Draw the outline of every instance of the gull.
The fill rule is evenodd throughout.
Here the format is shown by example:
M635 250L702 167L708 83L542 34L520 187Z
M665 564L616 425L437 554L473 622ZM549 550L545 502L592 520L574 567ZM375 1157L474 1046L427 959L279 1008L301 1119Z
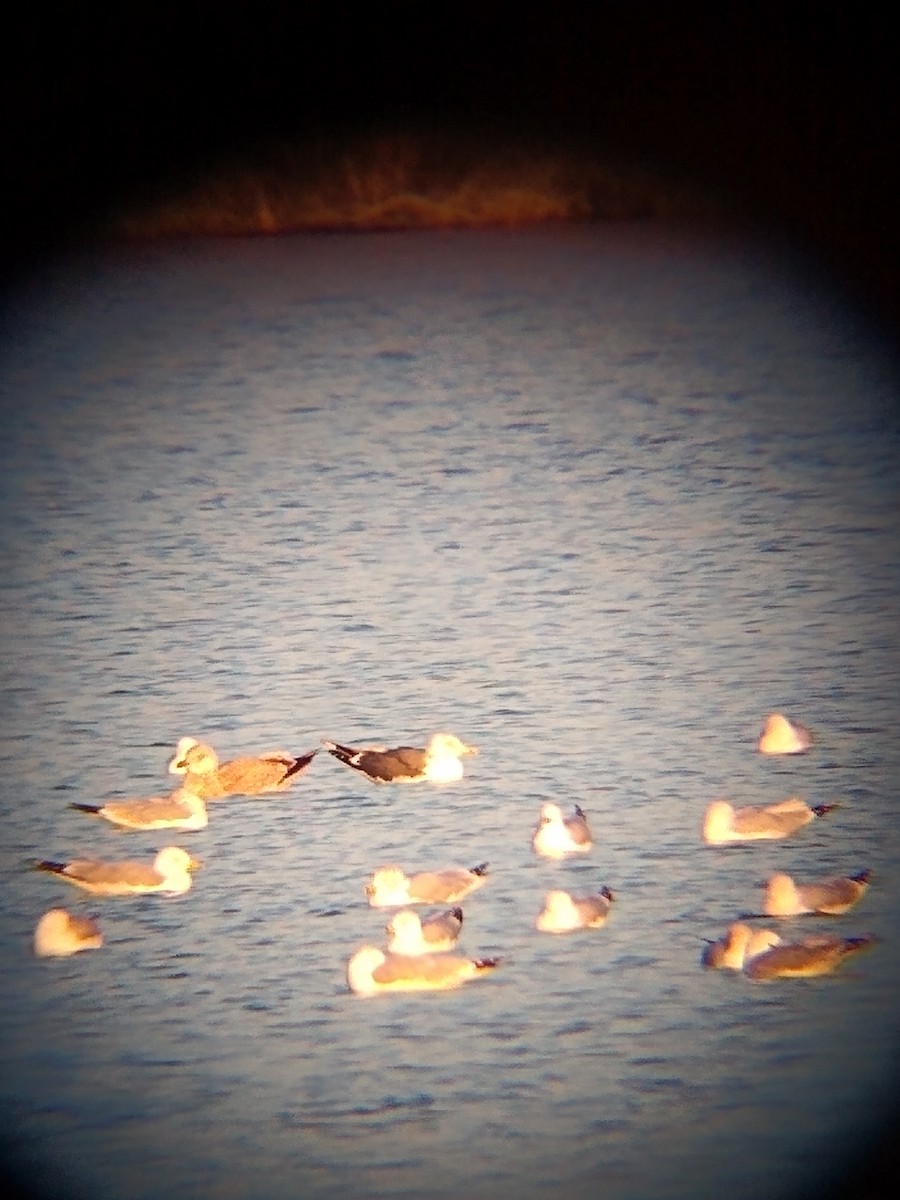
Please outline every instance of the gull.
M793 723L780 713L772 713L767 717L758 741L758 749L760 753L771 755L796 754L806 752L813 741L809 729L798 723Z
M472 959L453 954L427 954L415 956L387 953L374 946L362 946L350 959L347 968L347 980L352 992L365 996L384 991L444 990L456 987L496 967L499 961L495 958Z
M456 943L461 931L463 920L463 909L456 907L441 913L432 915L422 920L413 910L403 910L395 914L386 926L389 953L413 956L450 950Z
M371 907L399 907L410 904L423 903L453 903L460 900L484 883L488 864L484 863L470 869L451 867L436 871L422 872L408 878L399 867L393 866L379 868L364 889Z
M157 892L174 895L186 892L191 888L191 871L200 865L183 849L176 846L168 846L159 851L151 865L135 861L106 862L90 859L73 860L67 863L43 860L36 864L37 869L51 873L76 886L97 895L115 896Z
M437 733L431 739L426 749L402 746L391 749L380 747L353 747L322 739L322 745L340 762L361 772L374 782L409 782L423 780L438 783L456 782L463 777L462 756L478 754L477 748L465 744L453 734Z
M745 961L744 974L753 980L765 980L787 977L806 977L819 976L831 973L849 957L871 946L876 939L870 935L856 937L812 936L793 943L779 943Z
M588 852L591 848L592 840L585 814L581 808L576 805L572 816L564 817L560 808L556 804L548 802L542 806L539 822L533 834L532 843L535 852L544 856L559 859L570 853Z
M867 889L870 871L864 870L853 876L833 877L807 883L797 883L790 875L783 873L772 874L767 883L764 906L765 915L783 917L812 913L839 915L845 913L861 899Z
M836 808L837 804L824 804L811 807L795 796L768 807L748 806L735 809L726 801L718 800L711 803L706 812L703 825L703 840L709 844L718 845L739 841L782 838L795 832L817 817Z
M566 932L583 928L598 928L605 924L614 895L608 887L604 886L598 893L579 898L574 897L562 890L551 891L546 894L543 908L536 919L536 927L539 931L555 933Z
M34 954L39 957L68 956L84 950L102 947L103 937L97 922L91 917L72 913L60 908L53 908L43 914L36 926L33 941Z
M208 819L205 801L187 788L180 788L165 797L120 801L109 801L101 805L71 803L68 808L85 813L98 816L124 829L143 830L153 830L163 828L179 828L183 830L198 830L206 828Z
M283 790L290 786L311 763L317 749L297 757L280 750L266 752L259 755L242 757L221 763L212 747L191 737L184 737L179 740L175 755L169 763L168 772L185 776L184 787L208 800L231 795L252 795Z
M707 942L701 956L702 965L710 968L742 970L746 961L780 943L780 936L775 931L763 929L755 930L743 922L735 922L730 926L723 937L716 941Z

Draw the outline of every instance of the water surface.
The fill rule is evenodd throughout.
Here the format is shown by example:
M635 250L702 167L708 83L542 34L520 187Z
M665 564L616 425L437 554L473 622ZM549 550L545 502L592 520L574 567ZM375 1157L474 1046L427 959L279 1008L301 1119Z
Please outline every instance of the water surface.
M2 964L3 1124L16 1161L47 1194L176 1198L581 1197L633 1200L792 1195L839 1172L884 1110L898 1063L897 937L898 441L895 370L842 306L800 271L747 244L660 226L597 229L304 238L129 248L60 265L24 294L5 337L2 552ZM215 803L207 831L166 837L120 833L67 809L67 804L168 790L165 766L181 734L207 737L227 756L275 747L306 751L320 740L420 743L439 728L480 746L459 785L377 788L322 753L289 794ZM357 999L346 990L344 963L361 942L381 941L385 913L367 908L362 886L377 865L426 866L490 861L490 881L465 904L464 951L504 959L496 973L455 993ZM763 880L776 868L806 877L865 868L875 882L854 914L785 922L784 936L826 929L879 935L882 944L833 978L759 985L698 966L702 943L761 900ZM187 897L96 901L26 868L30 859L88 854L146 857L173 840L205 861ZM792 794L842 807L785 843L713 849L700 844L700 821L710 799L769 803ZM70 960L35 961L28 942L38 916L56 902L100 915L106 947ZM554 938L532 928L547 889L593 890L607 883L618 897L605 930ZM543 798L585 808L596 836L591 854L555 865L533 857L529 838ZM753 749L764 715L779 708L813 726L812 753L764 760Z

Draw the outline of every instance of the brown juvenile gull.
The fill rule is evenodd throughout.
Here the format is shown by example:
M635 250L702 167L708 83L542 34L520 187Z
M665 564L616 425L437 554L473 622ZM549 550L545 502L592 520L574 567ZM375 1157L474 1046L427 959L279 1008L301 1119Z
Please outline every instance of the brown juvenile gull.
M455 945L461 932L463 921L463 909L455 908L421 919L413 910L403 910L395 914L385 927L388 938L388 952L410 956L451 950Z
M795 796L770 806L747 806L736 809L723 799L711 803L706 812L703 825L703 840L709 844L718 845L740 841L783 838L795 832L817 817L836 808L837 804L826 804L810 806Z
M764 915L784 917L811 913L838 915L845 913L858 902L867 890L870 871L864 870L853 876L831 877L807 883L799 883L786 873L774 873L767 882L764 906Z
M788 977L809 977L830 974L849 957L869 947L876 940L871 935L845 938L824 935L808 937L793 943L780 943L765 951L746 960L743 969L746 976L755 980L765 980Z
M543 908L536 919L536 927L539 931L555 933L568 932L576 929L601 927L605 924L614 895L610 889L604 886L598 893L582 897L574 897L562 890L551 891L546 894Z
M764 727L758 739L758 749L760 753L771 755L798 754L808 750L812 742L811 734L806 727L798 723L793 723L780 713L773 713L766 717Z
M570 853L580 853L590 851L592 844L592 840L585 814L580 807L576 805L572 816L564 817L560 807L553 803L548 802L543 804L538 825L534 831L532 842L535 852L544 856L559 859Z
M495 958L472 959L453 954L406 955L386 953L374 946L363 946L350 958L347 968L347 980L352 992L365 996L385 991L444 990L457 987L497 966L499 960Z
M182 894L191 888L191 871L200 865L183 848L169 845L159 851L151 865L135 861L106 862L90 859L79 859L64 863L44 860L36 864L37 868L50 873L84 890L97 895L118 896L157 892L168 894Z
M68 956L84 950L102 947L103 937L97 922L91 917L72 913L60 908L54 908L44 913L38 922L34 932L33 945L35 955L39 957Z
M169 796L120 801L109 801L101 805L71 803L68 808L85 813L98 816L124 829L141 830L152 830L164 828L177 828L190 831L205 829L208 823L206 804L202 798L186 788L181 788L172 792Z
M431 739L426 749L402 746L391 749L380 747L350 747L323 738L322 745L340 762L359 771L376 783L425 781L439 783L455 782L463 778L462 756L478 754L477 748L465 744L453 734L437 733Z
M484 883L488 864L484 863L472 868L451 867L436 871L425 871L408 878L399 867L393 866L379 868L364 889L371 907L401 907L409 904L456 903Z
M729 927L724 936L716 941L707 942L701 954L701 961L705 967L720 969L742 970L746 961L780 943L780 936L772 930L762 929L755 930L743 922L735 922Z
M266 752L256 756L246 756L220 763L216 752L207 744L190 737L184 737L179 740L175 755L169 763L169 773L185 776L184 787L208 800L234 795L252 795L285 790L308 768L318 749L297 756L278 750Z

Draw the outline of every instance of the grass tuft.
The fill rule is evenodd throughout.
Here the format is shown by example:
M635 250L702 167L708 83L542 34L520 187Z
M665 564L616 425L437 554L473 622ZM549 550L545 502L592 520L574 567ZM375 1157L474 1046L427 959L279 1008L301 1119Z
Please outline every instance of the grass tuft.
M694 195L647 171L602 165L575 151L548 152L438 139L393 135L371 138L326 155L281 146L251 163L221 165L151 201L117 215L111 232L128 237L151 238L177 236L275 235L307 230L398 230L480 227L519 227L541 223L661 216L694 216L703 206Z

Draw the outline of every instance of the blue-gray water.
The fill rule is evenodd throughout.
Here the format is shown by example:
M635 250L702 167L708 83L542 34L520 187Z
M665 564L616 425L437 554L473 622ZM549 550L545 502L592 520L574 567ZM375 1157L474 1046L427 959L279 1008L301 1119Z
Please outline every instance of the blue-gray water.
M898 1059L898 600L896 375L834 299L753 246L676 230L624 226L601 230L320 237L125 249L62 264L23 293L5 334L2 550L2 885L0 889L2 1122L16 1162L47 1194L187 1200L603 1196L608 1200L781 1197L834 1176L890 1097ZM417 743L444 728L480 746L460 785L375 788L323 753L289 794L216 802L206 832L169 836L122 833L68 809L66 804L167 790L166 764L181 734L206 737L227 757L277 746L304 752L321 739ZM490 881L465 903L464 950L504 958L498 972L455 993L355 998L345 987L345 960L361 942L381 941L385 912L367 908L362 885L377 865L468 865L489 860ZM832 978L761 985L698 965L702 942L761 901L763 879L776 868L807 876L872 869L869 896L848 916L787 921L782 932L875 932L881 943ZM174 840L205 862L187 897L95 900L26 867L34 857L143 856ZM708 849L698 834L708 801L771 802L793 794L842 806L784 843ZM533 930L545 890L605 885L618 897L606 929L556 938ZM100 916L106 947L68 960L36 961L29 942L38 915L59 902ZM533 857L530 833L544 797L585 808L596 835L591 854L556 865ZM813 727L810 755L764 760L753 749L763 716L779 708Z

